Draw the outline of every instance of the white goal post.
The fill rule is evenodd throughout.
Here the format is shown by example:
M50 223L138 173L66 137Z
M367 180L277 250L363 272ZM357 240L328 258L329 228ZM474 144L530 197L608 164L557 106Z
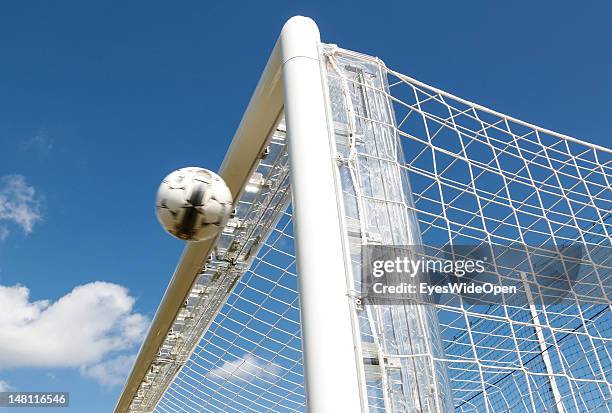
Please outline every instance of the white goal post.
M452 95L387 68L381 60L323 43L313 20L298 15L285 24L239 126L219 172L233 193L236 212L216 239L187 244L115 408L115 412L406 412L559 412L612 410L612 309L608 294L611 283L612 151L523 122ZM459 293L437 302L426 300L408 304L368 302L361 281L364 247L485 244L496 259L491 275L501 282L518 287L518 296L503 295L499 302L472 302ZM545 245L562 255L561 266L580 266L567 292L550 276ZM582 247L580 258L562 256L563 246L574 242ZM509 264L502 255L515 248L523 259Z

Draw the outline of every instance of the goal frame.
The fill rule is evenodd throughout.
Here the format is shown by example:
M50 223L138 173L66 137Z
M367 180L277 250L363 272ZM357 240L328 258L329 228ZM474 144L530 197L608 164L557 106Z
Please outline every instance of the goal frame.
M333 131L325 99L325 78L321 70L319 29L312 19L296 15L285 23L231 143L219 172L231 191L234 202L239 200L266 147L270 136L284 111L290 143L289 147L296 255L300 301L305 390L307 411L318 413L345 411L364 411L360 378L356 337L346 274L349 263L345 262L339 192L340 186L334 164ZM136 359L114 410L118 413L127 412L158 353L207 258L213 251L217 237L200 242L187 243Z
M203 410L286 410L322 413L402 410L445 411L471 409L493 411L521 406L529 412L552 405L557 411L586 409L608 401L612 386L606 377L610 364L598 354L611 339L599 331L598 315L586 316L572 288L568 309L546 311L543 299L549 289L542 293L537 277L549 275L535 268L533 260L493 269L491 275L521 284L525 302L502 300L481 312L457 294L457 303L375 304L363 290L364 247L466 242L506 247L508 242L523 245L581 241L587 248L587 286L579 294L611 308L605 292L601 301L593 292L605 287L588 248L602 245L609 234L609 183L611 150L544 129L470 102L389 69L380 59L323 43L313 20L298 16L285 23L219 171L233 194L235 214L216 238L186 245L114 412ZM273 322L257 313L272 310ZM271 284L270 289L258 287L258 280ZM275 295L276 286L291 296ZM595 361L591 364L581 338ZM517 280L508 272L521 270ZM270 365L273 378L264 377Z

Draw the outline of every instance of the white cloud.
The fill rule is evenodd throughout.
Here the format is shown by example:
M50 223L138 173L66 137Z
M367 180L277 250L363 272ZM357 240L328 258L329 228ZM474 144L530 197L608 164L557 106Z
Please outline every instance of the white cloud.
M4 227L0 227L0 241L1 241L5 240L8 236L9 235L9 231L8 229Z
M207 377L213 380L216 379L220 379L232 381L239 380L250 380L254 378L258 378L261 379L275 376L278 371L278 367L268 362L263 361L250 354L246 354L245 356L231 361L227 361L222 365L208 372Z
M81 368L81 374L86 377L92 378L102 384L110 387L123 384L125 381L130 371L135 359L135 355L122 355L106 361L89 366L85 366Z
M34 187L27 185L25 178L21 175L7 175L0 178L0 220L5 220L10 221L18 225L27 233L31 233L36 222L41 219L40 208L40 202L37 197ZM5 228L5 238L8 233Z
M112 364L104 366L111 356L124 361L118 353L129 351L142 340L148 324L146 317L133 311L134 298L129 295L127 289L119 285L102 282L96 282L76 287L69 293L54 302L46 300L30 301L28 288L19 285L11 286L0 286L0 366L7 368L34 367L41 368L63 368L67 367L80 368L84 375L97 379L103 383L116 383L112 378L124 374Z
M13 387L9 385L6 381L0 380L0 392L7 392L13 390Z

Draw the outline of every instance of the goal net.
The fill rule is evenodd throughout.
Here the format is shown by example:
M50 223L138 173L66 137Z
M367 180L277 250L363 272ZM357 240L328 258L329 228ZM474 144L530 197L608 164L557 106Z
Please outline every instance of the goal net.
M235 195L235 213L216 240L187 247L115 410L139 412L352 412L609 412L612 408L612 322L610 302L612 203L612 151L523 122L444 92L386 67L382 60L318 42L318 31L310 19L293 18L285 27L220 171ZM418 296L397 301L371 301L364 284L364 248L421 246L417 253L435 256L449 246L484 247L489 257L488 279L516 288L514 292L476 298L452 291L434 299ZM304 42L310 49L298 50Z

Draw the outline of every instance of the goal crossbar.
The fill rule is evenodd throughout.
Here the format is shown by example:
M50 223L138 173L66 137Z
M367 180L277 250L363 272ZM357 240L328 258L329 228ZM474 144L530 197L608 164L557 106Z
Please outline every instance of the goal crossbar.
M280 47L277 41L236 132L218 174L226 181L235 202L239 199L263 151L283 108L284 91L280 73ZM133 399L158 355L160 348L170 332L177 315L189 294L193 285L202 269L203 264L213 251L216 239L187 244L160 304L115 408L115 412L127 412Z

